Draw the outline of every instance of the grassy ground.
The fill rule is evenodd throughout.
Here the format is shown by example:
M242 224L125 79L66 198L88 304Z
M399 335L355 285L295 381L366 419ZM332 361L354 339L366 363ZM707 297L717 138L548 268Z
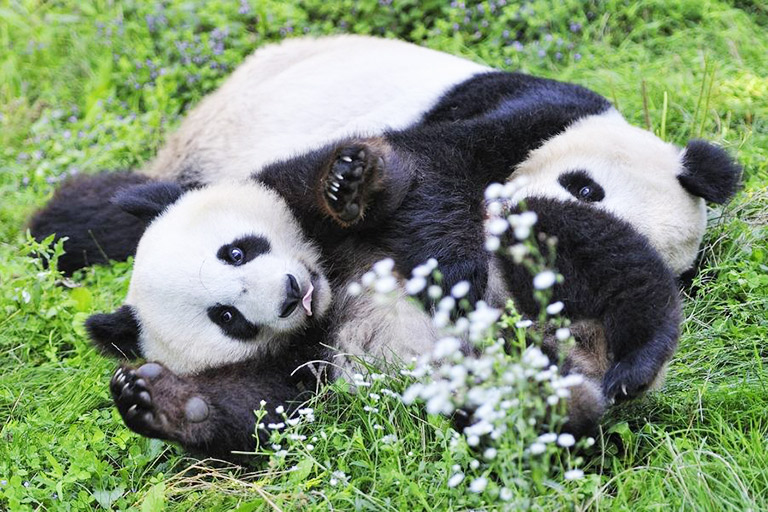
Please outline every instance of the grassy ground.
M189 459L176 447L139 437L125 429L110 402L106 385L115 363L96 354L85 339L81 323L90 312L111 310L122 302L130 272L128 263L88 270L68 284L24 256L35 246L24 239L24 220L51 195L56 182L71 172L138 167L150 158L187 109L213 88L256 46L288 36L347 31L395 36L482 61L502 69L518 69L586 85L611 98L629 119L678 144L698 135L722 143L745 164L744 190L728 208L712 211L701 273L687 299L684 332L665 387L642 400L613 410L604 423L607 433L591 449L578 454L586 474L582 479L526 478L514 464L494 463L496 474L513 485L513 505L546 509L721 510L768 510L768 375L764 366L768 352L768 192L768 10L758 0L683 0L527 2L357 1L202 0L150 2L8 0L0 6L0 302L0 510L80 510L100 507L185 510L192 506L214 509L451 509L503 507L492 492L472 493L467 480L452 489L446 484L457 463L471 476L471 454L452 445L445 421L390 399L378 407L340 391L316 405L317 421L309 435L282 463L273 457L250 474Z

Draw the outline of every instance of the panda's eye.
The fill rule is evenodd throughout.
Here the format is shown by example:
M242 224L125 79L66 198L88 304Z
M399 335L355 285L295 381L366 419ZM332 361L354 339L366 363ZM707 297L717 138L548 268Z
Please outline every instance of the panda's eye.
M580 198L587 200L591 197L593 193L593 189L589 186L585 186L580 189L578 194Z
M228 254L228 258L232 264L237 266L242 263L245 258L245 254L244 254L243 250L238 247L230 247Z
M240 266L245 264L257 257L270 251L271 247L269 242L266 238L256 235L248 235L239 238L228 244L221 246L217 253L217 258L227 264L234 266Z
M574 197L580 201L587 202L598 202L603 200L605 196L605 192L601 185L595 182L585 170L573 170L562 174L558 179L558 183L563 187Z
M219 326L225 335L235 339L245 341L253 339L259 335L260 329L258 325L250 322L243 315L234 305L219 304L207 308L208 318L215 324Z

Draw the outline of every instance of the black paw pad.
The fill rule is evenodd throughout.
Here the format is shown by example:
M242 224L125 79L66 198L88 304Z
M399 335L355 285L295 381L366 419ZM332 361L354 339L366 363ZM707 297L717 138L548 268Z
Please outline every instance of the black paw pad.
M361 217L365 205L366 187L374 181L379 169L383 166L383 160L373 149L363 145L351 145L340 150L335 160L330 167L324 183L324 196L330 210L344 223L353 223Z
M158 437L162 434L161 423L154 406L150 387L147 381L139 375L139 371L126 367L121 367L115 373L110 382L110 390L114 401L124 421L129 428L140 434L154 437Z

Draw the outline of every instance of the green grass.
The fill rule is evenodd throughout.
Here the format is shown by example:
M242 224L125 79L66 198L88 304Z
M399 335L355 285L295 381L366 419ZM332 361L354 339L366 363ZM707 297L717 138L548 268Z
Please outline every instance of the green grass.
M56 181L69 172L139 167L151 157L187 109L213 88L256 46L287 36L345 31L396 36L508 69L519 69L585 85L611 98L629 120L679 144L699 136L722 143L745 165L744 190L729 207L713 210L703 257L704 267L686 301L686 319L679 348L663 390L611 411L594 448L578 453L586 477L568 483L559 478L525 479L521 468L498 459L492 467L506 479L521 477L515 505L546 509L689 510L767 510L768 504L768 397L765 364L768 353L768 192L768 12L760 1L683 0L526 2L522 11L514 0L501 7L467 1L467 8L436 0L380 2L374 0L304 1L169 0L161 3L97 0L47 2L10 0L0 4L0 324L0 510L163 509L335 509L434 510L501 507L490 494L469 493L467 481L452 489L446 485L455 463L465 468L474 455L467 449L451 445L447 421L385 399L376 413L364 410L365 398L337 390L315 403L317 420L306 435L319 436L311 453L298 442L284 461L266 459L250 473L188 458L179 448L139 437L127 430L111 405L106 383L116 363L98 355L84 337L82 322L90 313L114 309L125 295L131 264L89 269L67 283L26 256L32 246L24 236L24 221L51 196ZM343 471L348 480L331 485L334 471ZM382 443L382 435L397 433L397 443Z

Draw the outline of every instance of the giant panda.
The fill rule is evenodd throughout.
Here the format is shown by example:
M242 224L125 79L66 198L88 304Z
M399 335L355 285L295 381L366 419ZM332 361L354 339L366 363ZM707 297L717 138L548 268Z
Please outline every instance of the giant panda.
M623 218L647 237L677 274L691 265L704 228L703 199L726 201L738 178L738 171L725 154L704 142L694 142L681 152L644 131L631 127L605 100L583 89L515 74L494 72L470 62L398 42L356 37L343 37L312 41L293 41L257 52L228 82L195 110L146 173L171 179L189 188L238 177L269 162L291 151L298 153L335 137L353 133L378 134L389 128L401 128L397 141L415 161L443 146L447 155L458 154L476 164L490 163L495 172L509 165L497 179L502 180L515 168L514 179L524 178L520 197L536 195L588 202ZM106 334L124 336L125 348L132 347L132 330L124 328L136 320L131 310L123 307L120 315L91 324L98 340ZM198 374L208 367L263 355L252 352L232 354L222 349L217 358L189 371ZM295 104L272 102L286 86L302 87L323 99L305 95ZM166 358L167 354L159 357L184 373L185 355ZM306 86L319 77L333 77L333 86ZM273 177L269 187L291 178L294 171L286 167L282 177ZM267 81L263 74L278 64L282 69ZM460 151L439 142L465 141ZM388 97L391 105L410 100L406 108L386 108ZM476 151L474 142L485 137L490 143ZM400 73L388 73L387 64L396 70ZM258 99L263 93L269 101Z

